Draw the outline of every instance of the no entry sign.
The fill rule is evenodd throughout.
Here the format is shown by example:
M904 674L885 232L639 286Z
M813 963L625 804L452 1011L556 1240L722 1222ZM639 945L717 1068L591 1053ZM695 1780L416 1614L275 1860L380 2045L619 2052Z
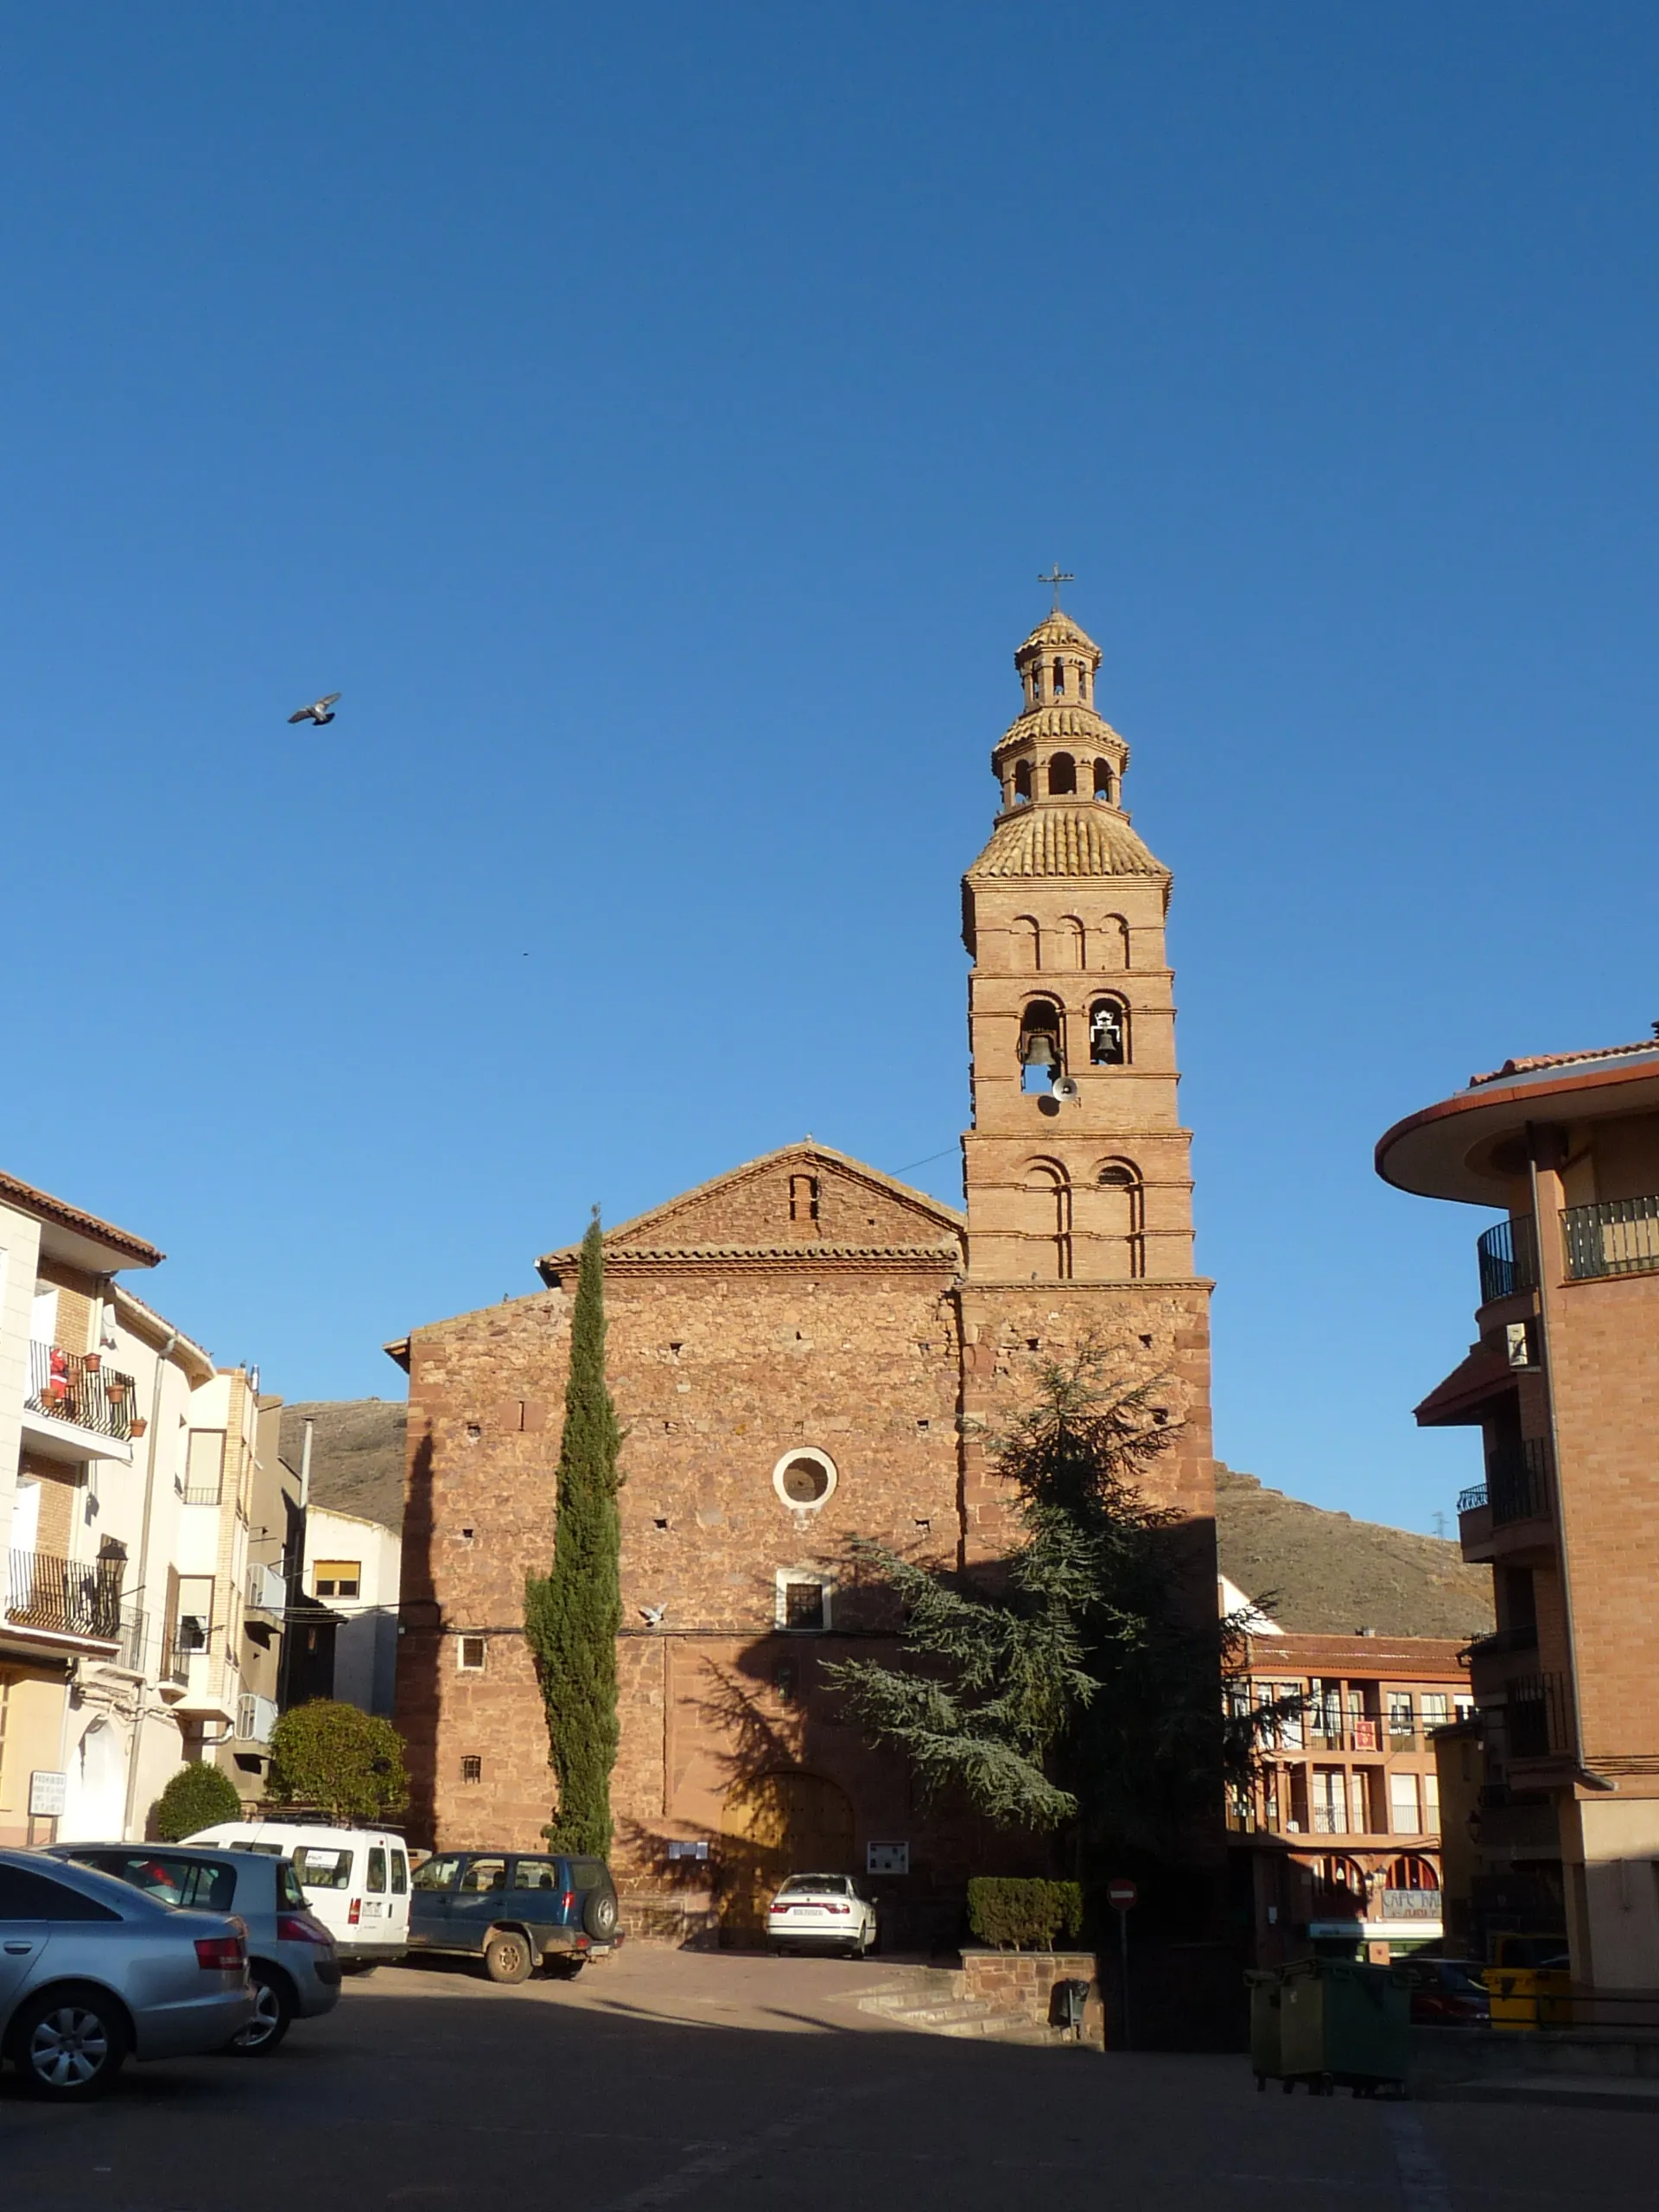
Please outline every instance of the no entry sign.
M1138 1894L1136 1884L1128 1878L1115 1878L1109 1883L1108 1896L1110 1905L1121 1913L1127 1912L1136 1904Z

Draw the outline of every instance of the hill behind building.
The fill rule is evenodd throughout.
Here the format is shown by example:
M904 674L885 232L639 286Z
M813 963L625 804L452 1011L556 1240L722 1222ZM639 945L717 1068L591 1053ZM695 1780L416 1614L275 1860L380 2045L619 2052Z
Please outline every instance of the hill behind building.
M1217 1464L1217 1548L1221 1571L1290 1632L1350 1635L1367 1628L1386 1637L1469 1637L1492 1629L1493 1611L1490 1569L1466 1566L1455 1542L1364 1521L1295 1500L1251 1476Z

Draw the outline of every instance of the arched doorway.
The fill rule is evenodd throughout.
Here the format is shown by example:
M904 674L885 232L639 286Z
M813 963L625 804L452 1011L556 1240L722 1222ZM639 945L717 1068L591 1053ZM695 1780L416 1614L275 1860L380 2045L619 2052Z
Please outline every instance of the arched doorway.
M723 1932L757 1938L765 1934L766 1905L783 1878L792 1872L854 1872L852 1804L839 1786L824 1777L795 1770L774 1770L735 1785L728 1794L721 1818L721 1918Z

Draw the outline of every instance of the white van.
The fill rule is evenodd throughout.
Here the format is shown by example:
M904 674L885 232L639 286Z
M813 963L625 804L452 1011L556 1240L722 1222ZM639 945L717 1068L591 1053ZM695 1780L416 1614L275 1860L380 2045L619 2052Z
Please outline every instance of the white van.
M290 1858L310 1910L333 1934L342 1963L364 1968L402 1958L408 1945L410 1866L404 1839L387 1832L336 1828L319 1824L256 1821L222 1822L196 1833L184 1841Z

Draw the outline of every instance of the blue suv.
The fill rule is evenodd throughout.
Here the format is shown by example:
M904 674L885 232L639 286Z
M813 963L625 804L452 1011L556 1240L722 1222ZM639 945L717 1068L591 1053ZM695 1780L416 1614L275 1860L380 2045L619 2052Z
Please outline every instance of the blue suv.
M497 1850L435 1853L416 1871L410 1882L409 1952L453 1953L480 1958L491 1980L511 1985L526 1980L538 1960L571 1976L596 1952L607 1952L619 1942L617 1894L607 1866L598 1858Z

